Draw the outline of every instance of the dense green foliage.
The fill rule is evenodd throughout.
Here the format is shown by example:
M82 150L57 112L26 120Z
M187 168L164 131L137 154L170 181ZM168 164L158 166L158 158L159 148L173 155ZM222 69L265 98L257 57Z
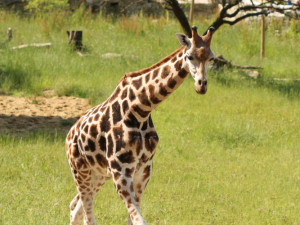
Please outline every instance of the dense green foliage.
M35 12L36 13L40 11L46 12L44 11L50 11L59 9L62 10L67 8L68 6L68 0L27 0L27 4L25 8Z
M276 21L271 21L267 34L266 59L259 61L259 23L242 24L232 27L223 27L215 33L212 45L215 54L222 54L236 64L259 65L263 67L264 76L256 80L250 79L240 71L226 70L217 73L209 71L208 90L206 95L200 96L194 91L192 78L187 78L180 88L156 109L152 115L160 140L154 160L154 171L144 196L142 204L142 212L148 224L299 224L300 198L300 101L299 81L274 81L273 78L300 78L299 60L300 56L299 37L296 21L292 31ZM181 30L176 21L159 18L126 18L114 20L100 16L91 18L83 12L67 15L60 13L26 18L1 12L0 19L1 29L11 26L14 32L13 40L0 51L0 90L15 95L40 95L44 89L54 89L58 95L72 95L90 98L93 105L99 103L108 97L123 74L151 65L179 47L175 34ZM23 137L0 135L0 224L67 224L69 219L68 205L76 193L64 150L65 134L49 131ZM110 180L98 194L95 204L95 213L98 224L126 224L127 213ZM66 30L83 29L84 58L74 53L67 44ZM53 42L51 48L10 50L12 46L35 42ZM205 29L210 22L199 18L195 23L200 31ZM104 58L100 56L108 52L119 53L122 57ZM275 30L280 30L280 36L274 36ZM5 30L0 30L0 36L5 37Z

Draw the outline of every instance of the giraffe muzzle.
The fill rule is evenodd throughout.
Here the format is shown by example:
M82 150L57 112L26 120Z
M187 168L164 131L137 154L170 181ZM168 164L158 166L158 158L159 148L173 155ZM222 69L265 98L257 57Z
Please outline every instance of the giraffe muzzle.
M199 80L195 82L195 90L198 94L202 94L202 95L206 93L207 91L207 80L205 79L199 79Z

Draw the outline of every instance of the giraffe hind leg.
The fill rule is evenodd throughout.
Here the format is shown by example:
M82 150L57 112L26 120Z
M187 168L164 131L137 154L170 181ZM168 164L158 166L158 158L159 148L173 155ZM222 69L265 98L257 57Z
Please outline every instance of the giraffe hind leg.
M94 217L94 198L102 185L104 184L106 180L104 176L101 175L86 164L86 161L82 159L82 156L80 156L75 160L70 160L70 165L73 176L77 189L78 193L75 197L70 204L70 225L76 225L80 224L84 218L84 224L91 225L95 225L96 221Z

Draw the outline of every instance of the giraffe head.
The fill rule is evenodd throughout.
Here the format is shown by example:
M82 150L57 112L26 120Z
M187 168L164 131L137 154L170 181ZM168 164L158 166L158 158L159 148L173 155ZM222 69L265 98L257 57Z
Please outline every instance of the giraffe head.
M206 70L208 65L208 61L214 57L214 53L211 51L210 46L213 34L215 30L213 27L210 27L204 36L199 36L197 32L197 27L193 25L192 30L192 38L188 38L185 34L176 34L179 41L182 45L187 47L187 49L184 56L185 60L185 64L182 66L191 74L195 81L195 89L197 93L201 94L205 94L207 90L207 83Z

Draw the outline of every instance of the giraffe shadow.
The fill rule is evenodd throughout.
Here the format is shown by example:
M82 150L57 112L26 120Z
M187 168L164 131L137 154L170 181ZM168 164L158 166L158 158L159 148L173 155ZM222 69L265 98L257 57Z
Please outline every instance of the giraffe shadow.
M0 132L1 136L21 136L19 137L30 136L38 133L41 134L58 134L61 136L65 137L69 130L72 126L80 117L75 117L64 119L59 116L37 116L15 115L10 115L0 114Z

